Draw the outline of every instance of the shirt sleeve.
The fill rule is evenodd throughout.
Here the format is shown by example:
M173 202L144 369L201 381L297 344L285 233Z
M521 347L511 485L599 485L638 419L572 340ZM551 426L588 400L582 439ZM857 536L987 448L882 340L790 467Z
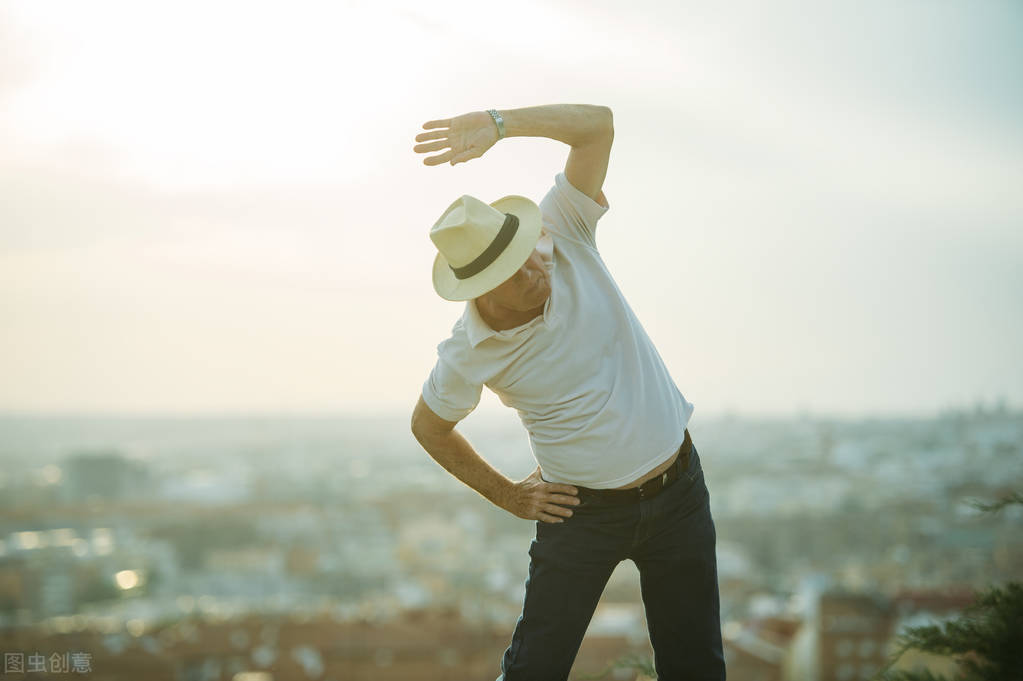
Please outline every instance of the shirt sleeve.
M539 204L541 211L549 222L551 230L562 236L576 240L596 249L595 233L597 222L609 209L609 205L601 205L570 183L563 171L556 174L554 184ZM606 192L604 196L606 202Z
M475 409L481 398L482 386L469 382L443 359L440 357L423 386L422 391L423 400L431 410L443 419L454 422L460 421Z

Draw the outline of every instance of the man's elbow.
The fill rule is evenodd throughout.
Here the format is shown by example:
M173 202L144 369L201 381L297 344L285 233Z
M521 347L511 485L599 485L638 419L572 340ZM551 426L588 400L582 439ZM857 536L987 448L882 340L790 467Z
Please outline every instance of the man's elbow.
M424 403L420 402L414 410L411 417L410 424L410 429L413 435L416 439L423 447L428 449L428 444L437 440L438 437L442 437L447 429L445 424L438 423L438 418L426 408Z
M587 126L584 135L572 146L579 146L593 144L605 145L613 140L614 133L613 120L613 112L609 107L601 105L592 105Z
M425 451L433 456L435 451L443 449L446 443L446 438L450 433L450 431L440 429L431 425L424 425L413 422L411 430L413 435L417 441Z
M448 437L455 425L456 421L447 421L433 412L421 395L412 412L412 418L409 424L413 435L420 445L427 447L427 444Z
M598 106L601 112L602 122L602 132L607 135L609 135L613 138L614 131L613 118L613 113L610 107L604 106Z
M421 414L419 408L413 411L410 421L410 430L417 441L422 445L424 444L424 440L427 439L427 430L425 422Z

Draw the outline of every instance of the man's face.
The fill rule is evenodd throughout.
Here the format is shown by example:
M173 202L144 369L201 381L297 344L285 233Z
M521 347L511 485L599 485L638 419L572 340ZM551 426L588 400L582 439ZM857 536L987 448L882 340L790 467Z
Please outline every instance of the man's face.
M506 308L519 311L527 311L535 309L545 303L551 292L551 284L550 275L539 252L535 248L530 256L516 273L485 295L493 302Z

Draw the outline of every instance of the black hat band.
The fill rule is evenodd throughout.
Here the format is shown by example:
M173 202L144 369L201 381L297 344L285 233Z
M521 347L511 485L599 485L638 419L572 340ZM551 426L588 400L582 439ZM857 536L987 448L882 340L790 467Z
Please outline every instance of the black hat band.
M449 266L457 279L463 280L478 274L495 261L512 240L519 226L519 220L514 214L506 213L506 218L500 230L491 243L478 257L466 265L459 267Z

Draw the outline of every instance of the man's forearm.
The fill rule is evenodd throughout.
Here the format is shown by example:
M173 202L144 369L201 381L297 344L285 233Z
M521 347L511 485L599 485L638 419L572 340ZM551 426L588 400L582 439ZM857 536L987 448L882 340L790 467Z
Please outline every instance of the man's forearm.
M573 104L554 104L498 111L505 122L505 137L520 136L539 136L557 140L574 147L586 143L595 137L610 132L613 126L611 110L606 106Z
M472 488L485 498L499 507L506 509L506 498L514 483L495 469L479 455L468 441L457 431L453 429L443 434L433 434L429 436L416 435L420 443L437 463L465 484Z

